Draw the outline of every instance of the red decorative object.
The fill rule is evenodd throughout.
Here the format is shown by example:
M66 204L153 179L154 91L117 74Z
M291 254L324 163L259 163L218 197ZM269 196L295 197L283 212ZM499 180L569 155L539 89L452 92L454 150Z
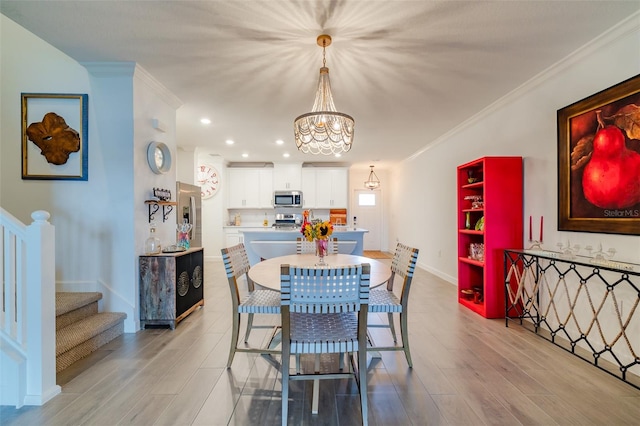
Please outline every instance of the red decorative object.
M523 247L524 228L522 207L523 203L522 157L484 157L457 167L458 228L458 300L460 304L487 318L504 318L505 313L504 290L503 249L519 249ZM484 244L484 256L483 260L469 258L469 248L471 244ZM466 214L471 214L471 224L485 217L483 230L465 229ZM481 196L485 203L481 209L473 209L469 196ZM474 287L483 297L467 297L466 293L474 294ZM479 179L470 184L468 177L470 172ZM531 218L530 218L529 236L532 240Z
M640 74L558 110L557 115L558 139L558 231L596 232L635 235L640 235L640 186L637 181L640 174L640 128L637 121L640 115Z

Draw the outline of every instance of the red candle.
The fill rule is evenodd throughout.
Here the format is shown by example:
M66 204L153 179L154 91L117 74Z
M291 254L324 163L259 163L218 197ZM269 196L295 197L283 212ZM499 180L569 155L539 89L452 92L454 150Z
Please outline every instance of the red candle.
M541 216L540 221L540 236L539 240L542 244L543 238L543 216Z
M532 241L532 216L530 216L529 221L529 241Z

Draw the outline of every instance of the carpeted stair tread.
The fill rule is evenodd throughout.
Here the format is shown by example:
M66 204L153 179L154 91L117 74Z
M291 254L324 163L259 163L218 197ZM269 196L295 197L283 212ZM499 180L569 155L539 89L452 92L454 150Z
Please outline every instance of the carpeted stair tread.
M119 322L123 322L126 317L126 313L112 312L104 312L90 316L57 331L56 336L56 357L64 353L76 346L111 328Z
M98 292L56 292L56 317L84 306L102 299L102 293Z

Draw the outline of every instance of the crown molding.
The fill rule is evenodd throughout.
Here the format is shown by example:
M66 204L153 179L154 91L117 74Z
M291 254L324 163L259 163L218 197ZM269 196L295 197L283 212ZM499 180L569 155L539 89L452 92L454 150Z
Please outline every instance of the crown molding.
M516 88L470 117L410 156L406 158L403 162L414 160L427 151L446 141L456 134L484 119L496 111L511 103L572 66L590 56L595 52L604 48L619 40L636 33L640 36L640 11L629 16L600 35L539 73Z
M86 68L91 75L102 78L107 77L132 76L134 75L136 64L135 62L80 62L80 64Z
M147 71L139 65L136 65L134 73L134 78L138 79L145 84L154 91L166 102L172 107L176 109L183 105L183 102L160 82Z

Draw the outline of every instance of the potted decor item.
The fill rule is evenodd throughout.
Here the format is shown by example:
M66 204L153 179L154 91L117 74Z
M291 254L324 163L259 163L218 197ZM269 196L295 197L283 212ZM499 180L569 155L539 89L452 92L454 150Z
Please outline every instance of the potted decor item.
M316 253L319 259L317 266L322 266L326 265L324 258L327 252L328 240L333 231L333 225L328 221L321 222L323 221L305 222L302 224L301 232L306 240L311 242L316 241Z

